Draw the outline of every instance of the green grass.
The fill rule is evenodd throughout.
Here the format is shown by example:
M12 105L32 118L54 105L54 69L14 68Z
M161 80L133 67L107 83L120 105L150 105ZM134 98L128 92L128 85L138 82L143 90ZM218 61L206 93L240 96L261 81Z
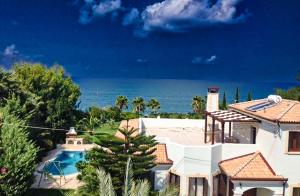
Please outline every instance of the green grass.
M27 196L69 196L74 195L75 190L67 189L59 189L61 190L57 189L29 189L29 191L24 195Z
M95 132L98 133L104 133L114 135L118 129L118 127L120 123L121 122L115 122L114 121L113 126L108 123L106 123L102 125L100 126L102 127L97 128Z
M111 135L115 135L116 131L117 132L120 122L114 122L113 124L109 123L102 124L101 126L95 129L95 134L100 134L102 133ZM79 136L83 136L84 140L88 143L92 142L94 136L89 134L88 132L84 132Z

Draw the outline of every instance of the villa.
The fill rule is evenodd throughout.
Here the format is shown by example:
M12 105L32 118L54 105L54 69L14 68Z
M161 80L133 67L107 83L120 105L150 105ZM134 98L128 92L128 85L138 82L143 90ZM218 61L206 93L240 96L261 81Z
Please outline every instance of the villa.
M178 119L145 118L135 119L129 122L131 126L138 128L139 134L154 135L159 143L156 152L157 157L156 161L157 165L152 171L153 188L158 191L167 183L175 184L180 187L180 195L185 196L207 195L236 196L242 195L247 196L300 195L300 102L282 99L278 96L269 96L269 98L233 104L229 106L228 110L219 110L219 97L218 88L208 88L206 112L204 120Z

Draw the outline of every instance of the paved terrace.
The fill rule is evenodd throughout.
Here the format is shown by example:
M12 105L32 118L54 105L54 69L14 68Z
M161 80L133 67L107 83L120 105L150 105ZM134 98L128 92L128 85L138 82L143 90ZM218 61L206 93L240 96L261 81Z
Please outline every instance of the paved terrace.
M203 129L187 127L188 128L169 127L171 128L146 128L142 130L145 131L146 135L155 135L158 141L159 140L166 138L172 142L184 145L193 146L206 145L210 145L210 143L204 143L204 131Z
M146 119L139 121L139 119L134 119L127 121L122 121L119 128L124 128L128 127L137 129L136 134L138 134L139 127L143 127L141 131L147 135L155 135L157 140L162 141L167 138L169 141L184 145L194 146L203 145L210 145L209 143L205 144L204 141L204 130L200 124L205 122L202 120L178 119ZM149 120L155 123L150 122L146 126L144 120ZM115 136L122 137L120 133L117 132ZM176 124L183 125L184 126L177 126ZM190 121L193 122L189 127ZM143 126L138 125L142 122ZM161 123L155 125L157 122ZM195 126L198 125L200 126Z

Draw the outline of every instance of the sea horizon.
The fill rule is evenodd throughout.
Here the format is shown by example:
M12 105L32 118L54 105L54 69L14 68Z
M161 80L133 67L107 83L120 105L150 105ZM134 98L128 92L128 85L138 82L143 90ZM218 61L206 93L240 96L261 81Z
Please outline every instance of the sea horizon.
M188 113L193 111L191 105L193 96L198 95L204 97L207 93L207 87L216 86L220 88L220 101L222 100L224 91L227 99L227 103L234 103L234 97L237 87L240 91L240 101L245 101L249 92L251 92L253 99L261 99L266 97L271 94L275 94L275 90L279 88L286 89L297 85L297 82L279 82L265 81L251 82L249 81L241 82L201 80L179 79L158 79L118 78L75 78L74 81L80 86L82 94L80 98L80 109L85 110L92 106L105 107L113 106L117 96L122 95L127 96L129 100L129 106L134 97L143 97L146 102L151 98L155 98L160 102L161 106L160 112L165 112ZM130 111L131 107L127 109Z

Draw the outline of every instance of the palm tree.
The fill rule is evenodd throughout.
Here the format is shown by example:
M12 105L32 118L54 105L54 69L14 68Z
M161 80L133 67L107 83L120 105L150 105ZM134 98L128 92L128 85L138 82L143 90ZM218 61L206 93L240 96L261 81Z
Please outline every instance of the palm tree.
M192 107L194 112L198 114L202 114L204 112L205 100L199 96L194 96L192 100Z
M136 114L140 114L144 112L145 110L145 106L144 99L141 97L138 97L134 98L134 99L132 103L133 107L133 112L138 113Z
M152 111L153 114L157 114L158 110L160 109L160 105L159 101L153 98L151 99L150 100L147 105L147 107L149 107Z
M125 96L118 96L116 100L115 105L117 107L122 111L123 109L127 109L128 107L128 98Z
M86 118L84 118L79 121L77 127L85 130L89 133L92 134L94 133L96 127L100 126L101 122L100 119L97 118L91 115L90 115Z

